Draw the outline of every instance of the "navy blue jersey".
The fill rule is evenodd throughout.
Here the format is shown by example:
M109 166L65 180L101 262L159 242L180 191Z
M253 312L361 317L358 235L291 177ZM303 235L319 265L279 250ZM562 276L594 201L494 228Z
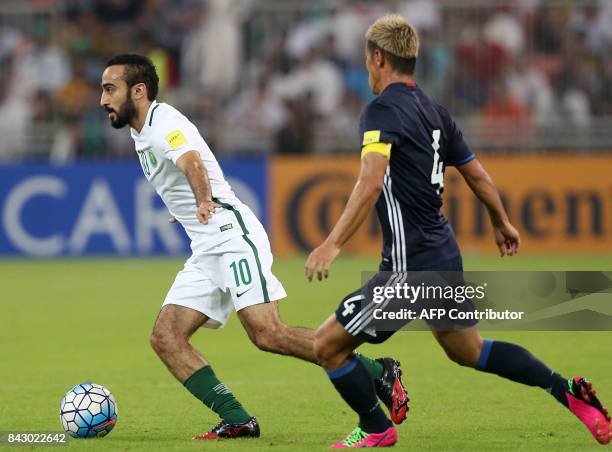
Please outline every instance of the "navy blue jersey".
M399 271L432 269L439 263L461 255L452 229L441 212L444 170L447 165L458 166L473 160L474 156L448 111L431 99L416 84L394 83L387 86L382 93L365 107L360 120L360 133L363 145L378 143L391 143L389 164L384 179L384 189L375 205L382 228L383 245L381 270Z

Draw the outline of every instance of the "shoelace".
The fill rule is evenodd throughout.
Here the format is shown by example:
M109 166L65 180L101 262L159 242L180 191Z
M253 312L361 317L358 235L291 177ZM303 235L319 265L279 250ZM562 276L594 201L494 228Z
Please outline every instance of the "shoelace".
M572 379L568 379L569 392L576 397L577 397L595 408L601 412L607 420L610 420L610 415L606 407L598 400L594 400L590 396L588 399L584 396L587 391L586 384L590 383L587 379L581 378L577 383ZM595 395L593 391L593 395Z
M368 434L358 427L351 432L343 442L344 444L345 445L350 447L361 441L366 438Z
M211 429L211 432L218 433L221 429L221 427L223 427L225 423L225 421L221 421L215 426Z

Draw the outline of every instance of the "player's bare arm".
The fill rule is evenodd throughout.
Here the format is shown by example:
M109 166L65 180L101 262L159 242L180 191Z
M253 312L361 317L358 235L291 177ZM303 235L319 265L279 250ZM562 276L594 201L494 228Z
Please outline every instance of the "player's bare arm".
M487 208L493 229L496 242L501 256L512 256L517 253L520 246L520 237L518 232L510 222L499 195L498 191L489 175L477 159L475 159L465 164L457 167L472 191Z
M341 248L353 235L370 214L383 188L384 176L388 163L387 157L377 153L368 153L362 159L360 172L357 182L352 191L346 206L340 218L325 241L310 254L305 265L306 278L311 281L316 271L318 281L328 277L331 264L339 253Z
M185 175L195 196L197 209L196 214L199 221L203 224L207 224L209 219L220 205L212 201L212 192L206 168L200 156L199 152L194 150L185 153L177 160L176 165Z

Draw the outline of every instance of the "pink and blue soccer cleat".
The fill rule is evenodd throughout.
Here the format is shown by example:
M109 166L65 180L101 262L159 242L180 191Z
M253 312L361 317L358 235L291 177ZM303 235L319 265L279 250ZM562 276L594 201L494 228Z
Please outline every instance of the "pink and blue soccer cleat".
M338 443L331 445L330 448L335 449L362 448L387 447L393 446L397 441L397 430L392 426L381 433L367 433L357 426L344 440Z
M568 381L568 389L565 394L568 402L568 407L573 414L587 427L593 436L600 444L605 445L609 443L612 439L612 425L611 418L607 410L601 403L596 396L596 391L592 388L592 384L583 377L575 377Z

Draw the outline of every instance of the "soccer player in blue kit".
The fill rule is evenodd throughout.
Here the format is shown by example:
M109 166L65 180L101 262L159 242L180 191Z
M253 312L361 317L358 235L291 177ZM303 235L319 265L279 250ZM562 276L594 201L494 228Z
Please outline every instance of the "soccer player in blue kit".
M388 15L376 21L367 31L365 53L370 86L377 97L367 105L361 116L360 131L362 142L360 175L343 213L325 241L310 254L305 267L307 280L328 278L330 266L346 243L375 207L382 227L383 247L379 275L383 275L382 284L391 281L384 271L395 275L412 271L462 271L461 254L450 225L441 213L444 169L449 165L457 168L473 192L487 208L501 256L512 256L519 251L520 235L510 222L492 180L471 151L448 111L428 97L414 82L413 75L418 52L418 37L412 26L399 15ZM359 416L359 425L343 440L330 447L338 448L379 447L391 446L397 442L397 431L380 407L372 380L353 350L365 342L382 343L392 335L393 331L376 331L373 320L373 301L366 302L365 287L346 296L336 312L327 319L317 332L314 345L315 354L336 389L345 401ZM450 359L461 365L497 375L526 385L539 387L547 391L581 420L600 444L608 444L612 437L611 417L597 398L590 382L583 377L565 378L553 371L521 346L500 341L483 339L475 327L461 329L432 329L433 334Z

